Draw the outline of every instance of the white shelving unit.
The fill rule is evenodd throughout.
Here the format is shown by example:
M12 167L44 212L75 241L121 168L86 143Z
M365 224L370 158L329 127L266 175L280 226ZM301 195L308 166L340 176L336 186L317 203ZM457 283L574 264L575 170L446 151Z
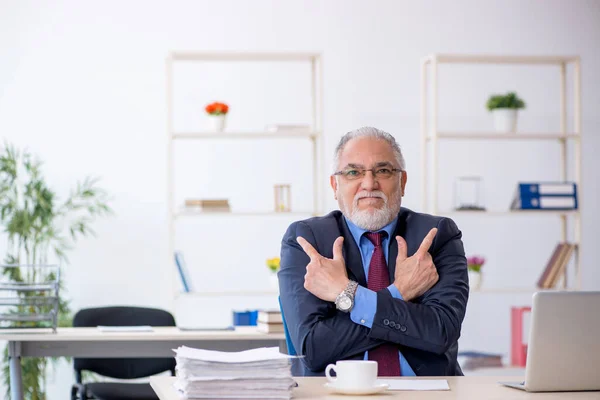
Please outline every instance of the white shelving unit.
M563 241L567 241L569 230L569 222L573 221L574 242L577 246L575 253L575 269L576 283L568 289L581 290L581 272L580 259L582 230L581 225L582 194L581 175L581 71L580 58L576 56L521 56L433 54L423 58L421 65L421 123L422 169L422 209L426 212L441 215L469 215L494 218L515 218L534 215L544 215L550 218L559 218ZM529 211L509 210L497 212L440 210L438 206L439 166L439 144L443 141L505 141L519 143L525 140L534 142L555 141L560 148L561 158L560 180L566 181L568 168L567 144L572 142L574 148L573 169L574 180L577 184L578 209L573 211ZM438 129L439 67L443 64L504 64L557 66L559 71L560 100L560 126L557 132L547 133L525 132L509 133L487 132L447 132ZM567 78L566 69L569 64L573 64L574 76L573 82L574 104L574 132L567 132ZM472 292L489 293L531 293L539 289L513 288L475 290ZM567 288L567 270L563 278L563 288ZM430 194L429 185L433 188ZM431 89L431 99L428 96Z
M323 139L322 130L323 99L322 78L322 59L319 53L265 53L189 52L172 52L166 59L167 105L167 123L168 145L167 151L168 189L168 209L169 219L168 226L170 266L175 270L172 260L175 248L175 235L177 221L186 218L202 218L263 217L268 218L289 217L298 219L302 216L320 215L320 180L322 176L319 170L323 164L322 143ZM288 140L307 140L311 141L312 158L313 209L287 212L241 210L229 212L202 212L179 208L175 203L175 187L174 170L175 162L174 141L183 141L202 140L208 143L225 139L242 141L261 140L283 141ZM174 130L173 117L173 64L180 62L309 62L311 73L311 129L304 131L295 130L271 132L267 131L180 132ZM177 296L200 297L241 296L276 296L278 292L269 290L221 291L207 291L187 293L179 293L176 284L176 273L171 273L171 286L174 300Z

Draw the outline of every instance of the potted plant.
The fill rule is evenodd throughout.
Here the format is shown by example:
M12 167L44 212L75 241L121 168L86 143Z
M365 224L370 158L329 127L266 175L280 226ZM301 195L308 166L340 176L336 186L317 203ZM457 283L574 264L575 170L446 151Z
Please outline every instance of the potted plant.
M66 254L78 237L94 233L90 227L95 218L111 214L105 191L96 186L97 180L88 178L77 184L75 188L65 200L61 202L55 192L50 188L41 172L41 163L27 151L19 151L7 143L4 148L0 147L0 224L7 237L6 253L3 262L10 265L21 265L26 264L36 269L38 274L50 274L52 270L41 267L50 263L61 266L68 262ZM48 358L25 357L21 359L26 400L45 399L45 386ZM68 303L64 296L64 289L61 284L58 302L58 326L71 326L71 314ZM10 398L10 381L8 353L5 349L3 360L3 382L7 391L6 398ZM16 268L1 268L4 279L18 283L23 281L21 274L10 273ZM28 326L26 322L13 322L10 326L20 327ZM39 281L52 281L52 276L44 276ZM19 296L29 296L29 293L23 293Z
M278 291L279 290L279 286L277 274L280 268L280 259L279 257L275 257L273 258L267 259L266 264L270 271L270 282L272 287Z
M469 283L470 288L477 290L481 288L482 277L482 273L481 269L485 262L485 258L480 256L472 256L467 258L468 273Z
M515 92L510 92L505 95L493 95L488 99L487 106L488 110L491 111L494 119L494 124L496 131L503 132L516 132L517 124L517 113L519 109L525 108L525 102L517 96Z
M207 105L205 109L209 117L210 125L210 129L213 131L220 132L224 130L225 126L225 119L229 109L228 105L224 103L218 102L214 102Z

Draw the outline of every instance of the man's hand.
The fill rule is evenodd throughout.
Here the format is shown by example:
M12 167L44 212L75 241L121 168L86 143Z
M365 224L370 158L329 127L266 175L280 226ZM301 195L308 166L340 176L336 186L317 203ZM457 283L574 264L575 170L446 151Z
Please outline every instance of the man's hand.
M321 256L311 244L302 237L296 239L304 251L310 258L310 262L307 266L304 287L314 295L322 300L333 302L336 298L346 287L349 282L342 250L343 246L343 237L339 236L335 241L333 247L333 259L331 259Z
M400 236L396 236L398 247L398 255L396 260L395 279L394 284L397 288L405 301L409 301L421 295L435 285L439 278L436 268L428 251L437 232L437 228L432 228L424 239L416 253L412 257L407 257L407 246L405 240Z

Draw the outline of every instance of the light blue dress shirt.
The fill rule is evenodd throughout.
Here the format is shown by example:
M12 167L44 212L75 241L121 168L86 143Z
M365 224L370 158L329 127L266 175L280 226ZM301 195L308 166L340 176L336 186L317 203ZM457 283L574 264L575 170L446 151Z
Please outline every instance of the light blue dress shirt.
M359 285L355 294L355 303L350 315L352 321L358 324L371 328L372 326L377 306L377 297L376 292ZM362 259L362 264L365 272L365 276L368 280L370 262L375 247L371 242L364 234L368 231L358 227L345 218L346 222L355 241L358 245ZM388 259L390 240L396 240L393 236L397 222L397 218L377 232L383 231L387 232L387 238L383 238L382 245L387 266L389 264ZM416 375L400 351L399 356L401 371L402 376L414 376ZM395 299L403 299L397 288L392 283L387 289ZM365 359L368 359L368 352L365 352Z

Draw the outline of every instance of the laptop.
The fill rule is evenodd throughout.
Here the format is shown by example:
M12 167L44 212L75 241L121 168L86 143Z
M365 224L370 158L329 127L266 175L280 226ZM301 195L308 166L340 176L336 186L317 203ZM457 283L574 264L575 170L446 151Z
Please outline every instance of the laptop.
M600 292L576 292L564 291L552 292L534 292L529 336L525 377L525 382L498 382L501 384L530 392L570 391L600 390Z

